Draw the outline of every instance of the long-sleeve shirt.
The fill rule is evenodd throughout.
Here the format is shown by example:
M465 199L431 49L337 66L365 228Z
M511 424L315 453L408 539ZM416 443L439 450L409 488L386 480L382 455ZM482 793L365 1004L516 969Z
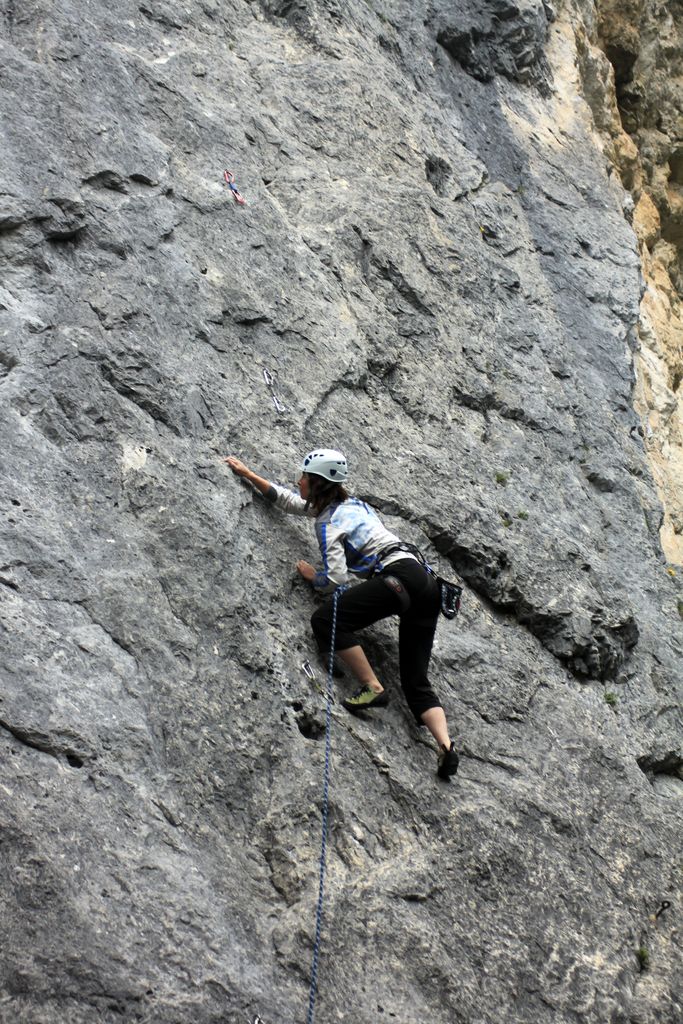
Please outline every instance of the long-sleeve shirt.
M384 550L401 543L398 537L385 528L374 509L358 499L351 497L340 503L330 505L318 515L297 493L276 485L272 485L265 497L286 513L298 515L307 515L315 519L315 528L323 563L322 570L317 572L312 582L315 589L326 591L348 582L350 573L360 577L367 577L400 559L415 557L404 551L397 551L383 558L379 557Z

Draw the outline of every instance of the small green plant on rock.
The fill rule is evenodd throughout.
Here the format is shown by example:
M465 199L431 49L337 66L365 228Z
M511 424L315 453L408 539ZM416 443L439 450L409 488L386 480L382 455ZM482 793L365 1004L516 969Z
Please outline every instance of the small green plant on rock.
M520 520L526 521L529 517L529 513L525 510L522 510L518 511L517 516Z
M506 485L509 479L509 474L502 471L498 471L495 475L495 480L499 485L504 486Z
M618 697L616 693L609 691L611 692L605 692L604 697L605 702L611 707L615 707L618 702Z
M641 972L645 971L649 968L650 964L650 956L649 951L644 947L642 946L638 949L637 954L640 970Z

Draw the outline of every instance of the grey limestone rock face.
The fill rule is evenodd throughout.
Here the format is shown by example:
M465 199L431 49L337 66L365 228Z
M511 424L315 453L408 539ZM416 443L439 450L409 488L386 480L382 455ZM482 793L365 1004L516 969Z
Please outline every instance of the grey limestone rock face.
M187 0L81 4L40 2L0 6L2 125L0 141L0 665L0 1020L20 1024L242 1024L258 1015L268 1024L305 1019L317 893L325 719L324 678L308 627L314 599L293 569L297 558L317 559L310 525L281 515L229 473L221 458L233 453L281 484L294 482L302 453L322 443L348 454L354 492L377 507L386 523L466 587L461 618L439 626L431 670L462 759L450 785L435 778L436 750L411 720L398 686L395 621L369 629L364 644L392 702L367 721L332 705L332 772L327 888L316 1020L403 1024L672 1024L681 1018L682 799L680 570L664 562L658 535L662 515L633 408L634 354L642 279L637 244L578 82L571 6L495 5ZM228 167L247 203L238 206L222 179ZM354 683L335 680L337 698Z
M531 83L547 96L553 75L544 53L547 39L549 22L554 19L554 11L550 5L539 0L517 3L512 0L494 0L489 4L474 1L467 5L441 4L437 17L445 24L439 29L437 40L463 69L480 81L487 82L498 74L520 83Z

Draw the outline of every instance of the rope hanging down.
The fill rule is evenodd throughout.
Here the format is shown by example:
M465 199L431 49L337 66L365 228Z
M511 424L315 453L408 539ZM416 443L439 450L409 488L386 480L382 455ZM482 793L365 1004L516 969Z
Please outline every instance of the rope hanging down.
M315 1003L317 991L317 979L321 942L327 840L330 770L331 709L333 700L333 670L337 620L337 604L340 593L346 588L342 586L335 590L333 598L333 612L326 697L325 762L324 766L322 812L322 832L319 877L319 891L316 914L316 924L312 963L307 1024L313 1024Z

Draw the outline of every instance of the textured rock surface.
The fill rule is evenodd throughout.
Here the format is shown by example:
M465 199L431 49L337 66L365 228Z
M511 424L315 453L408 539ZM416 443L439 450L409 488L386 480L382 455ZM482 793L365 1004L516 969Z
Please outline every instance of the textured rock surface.
M440 627L432 670L464 755L456 782L437 784L434 750L412 725L395 686L395 625L371 631L367 648L396 698L375 722L352 719L335 706L328 895L317 1019L478 1024L672 1024L681 1018L682 764L680 583L667 571L658 536L662 515L633 404L642 268L626 195L607 163L585 82L590 53L576 29L597 11L542 6L308 2L65 3L2 6L3 109L0 228L0 465L2 469L0 556L0 850L2 889L0 1019L25 1024L138 1021L166 1024L304 1020L316 896L324 721L321 672L308 681L310 595L291 569L296 557L315 557L311 530L267 507L225 471L219 456L232 451L286 483L302 450L321 441L344 448L354 468L354 489L467 584L460 622ZM236 207L220 179L231 166L248 205Z
M625 0L601 0L596 13L591 6L574 22L585 96L606 143L605 150L633 197L633 223L640 245L646 287L641 305L636 406L644 422L646 443L654 475L666 509L661 538L667 557L680 565L683 561L683 397L680 387L683 376L683 23L683 8L679 2L663 5Z

